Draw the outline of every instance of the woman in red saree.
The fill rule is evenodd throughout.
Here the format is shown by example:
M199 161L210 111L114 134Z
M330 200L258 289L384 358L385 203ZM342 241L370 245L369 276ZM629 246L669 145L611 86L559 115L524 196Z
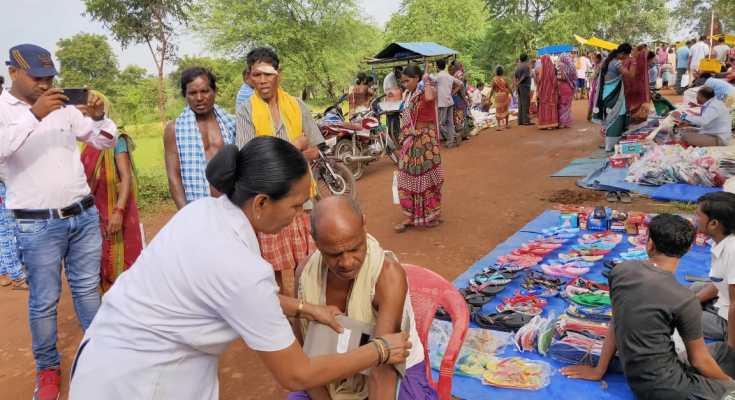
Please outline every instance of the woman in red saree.
M624 76L623 82L625 98L631 124L639 123L646 120L650 110L648 106L650 99L648 76L648 66L647 57L648 51L642 46L638 46L630 58L625 61L624 66L629 69L632 68L635 73L632 77Z
M120 133L115 148L100 150L88 145L83 146L81 156L88 182L95 200L100 216L101 229L103 236L103 248L101 266L101 284L103 292L109 289L119 275L134 263L142 250L142 238L136 201L136 189L132 159L130 155L134 148L132 140L119 129Z
M542 65L538 79L538 96L539 100L538 125L539 129L552 129L558 127L558 109L559 93L556 69L549 55L544 55L541 59Z

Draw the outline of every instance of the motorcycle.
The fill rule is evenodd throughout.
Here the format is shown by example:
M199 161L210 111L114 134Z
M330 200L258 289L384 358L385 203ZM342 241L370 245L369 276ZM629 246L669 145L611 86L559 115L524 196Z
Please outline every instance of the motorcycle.
M367 165L386 156L398 165L397 146L397 139L388 134L386 129L379 120L382 113L379 103L383 96L377 98L372 101L370 109L358 112L347 122L340 105L345 99L347 95L343 95L332 105L327 108L322 115L318 116L318 124L323 136L333 148L333 155L340 160L351 170L355 180L360 179Z
M357 200L357 192L352 171L332 155L328 144L323 144L318 147L318 157L311 162L311 170L317 185L317 189L316 200L318 201L327 197L345 195Z

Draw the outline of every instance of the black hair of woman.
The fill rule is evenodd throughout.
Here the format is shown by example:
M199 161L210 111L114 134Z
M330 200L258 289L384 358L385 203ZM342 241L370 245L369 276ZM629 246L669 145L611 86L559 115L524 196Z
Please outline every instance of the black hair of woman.
M241 207L249 200L259 194L265 194L272 200L276 201L287 195L291 189L292 184L297 181L308 173L308 164L300 151L287 141L272 137L256 137L249 142L239 151L236 145L225 145L209 162L206 169L206 178L214 188L227 196L233 204Z
M504 74L504 70L502 66L497 66L496 71L496 76L503 76Z
M420 78L423 76L423 72L420 67L416 64L411 63L413 64L408 64L404 69L402 73L402 74L412 78Z

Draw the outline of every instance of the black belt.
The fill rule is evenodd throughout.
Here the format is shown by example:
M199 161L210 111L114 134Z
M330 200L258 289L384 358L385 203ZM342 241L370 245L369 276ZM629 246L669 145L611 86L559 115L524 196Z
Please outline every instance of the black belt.
M67 207L60 209L26 209L12 210L16 219L34 219L38 220L47 219L64 219L81 214L85 210L95 206L94 197L89 195L79 202Z

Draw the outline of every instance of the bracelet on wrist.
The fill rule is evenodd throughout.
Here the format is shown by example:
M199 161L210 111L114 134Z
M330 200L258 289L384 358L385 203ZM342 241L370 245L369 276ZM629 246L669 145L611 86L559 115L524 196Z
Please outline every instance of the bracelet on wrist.
M378 357L378 361L376 365L377 366L379 366L383 364L382 360L384 359L385 355L385 350L382 346L382 343L374 339L370 341L375 347L377 352Z
M120 214L124 214L124 210L125 211L123 208L119 207L118 208L117 206L113 208L113 213L117 213L119 212Z
M296 313L295 317L300 319L303 313L304 305L305 305L303 299L299 299L299 303L298 304Z
M376 340L381 343L382 346L384 350L384 357L381 361L381 365L387 363L390 358L391 352L390 346L389 345L386 339L382 337L377 337Z

